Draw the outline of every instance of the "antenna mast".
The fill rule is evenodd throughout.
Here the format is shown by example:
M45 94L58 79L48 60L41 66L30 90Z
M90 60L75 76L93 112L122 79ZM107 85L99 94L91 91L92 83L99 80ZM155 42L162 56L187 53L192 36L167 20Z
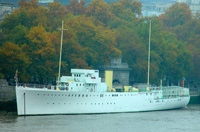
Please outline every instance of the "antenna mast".
M62 29L58 29L61 30L61 39L60 52L59 66L58 79L57 86L56 90L59 90L59 84L60 76L61 64L62 50L63 34L63 30L67 30L68 29L63 29L63 26L64 22L62 19Z
M148 71L147 84L147 90L149 90L149 82L150 68L150 48L151 34L151 21L150 19L149 32L149 45L148 58Z

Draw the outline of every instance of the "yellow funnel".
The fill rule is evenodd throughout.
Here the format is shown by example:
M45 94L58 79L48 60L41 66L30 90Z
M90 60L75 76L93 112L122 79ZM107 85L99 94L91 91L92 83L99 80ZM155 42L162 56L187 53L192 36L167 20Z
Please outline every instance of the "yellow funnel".
M109 70L110 71L105 71L105 82L106 82L109 89L108 91L111 91L112 87L113 73L113 71Z

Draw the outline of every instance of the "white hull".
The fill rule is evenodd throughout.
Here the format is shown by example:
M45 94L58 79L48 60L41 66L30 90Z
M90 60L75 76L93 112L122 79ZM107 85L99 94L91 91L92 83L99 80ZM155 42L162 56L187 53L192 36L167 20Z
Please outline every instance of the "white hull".
M51 90L44 89L28 88L16 87L17 109L19 115L29 115L52 114L77 114L100 113L107 113L130 112L149 111L160 110L175 109L185 107L189 102L190 96L179 97L173 98L161 99L154 97L156 96L155 92L75 92Z

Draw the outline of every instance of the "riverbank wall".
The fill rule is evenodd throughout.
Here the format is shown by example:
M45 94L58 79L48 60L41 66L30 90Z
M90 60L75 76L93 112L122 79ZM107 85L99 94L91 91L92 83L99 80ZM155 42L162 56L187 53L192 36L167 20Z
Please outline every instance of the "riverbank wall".
M0 79L0 110L12 111L16 111L16 97L15 90L15 86L11 86L7 84L9 83L4 79Z

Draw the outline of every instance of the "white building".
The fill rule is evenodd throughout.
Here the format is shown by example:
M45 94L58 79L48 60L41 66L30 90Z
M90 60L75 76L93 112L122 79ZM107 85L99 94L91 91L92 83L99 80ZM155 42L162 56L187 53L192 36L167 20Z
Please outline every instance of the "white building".
M0 22L4 17L5 15L10 14L11 14L11 12L15 10L15 5L13 3L1 2L0 5Z
M182 3L180 2L188 4L190 7L190 8L192 11L193 16L198 12L200 12L200 0L177 0L176 2Z
M55 1L53 0L38 0L38 3L53 3Z

